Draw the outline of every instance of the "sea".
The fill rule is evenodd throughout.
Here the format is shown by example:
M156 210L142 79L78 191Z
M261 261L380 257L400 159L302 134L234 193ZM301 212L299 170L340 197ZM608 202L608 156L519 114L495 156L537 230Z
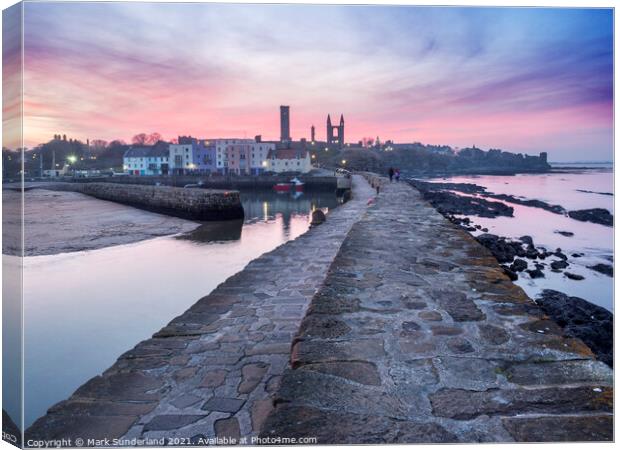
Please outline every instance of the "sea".
M514 217L485 218L469 215L472 223L488 229L488 233L516 240L523 235L531 236L536 247L543 247L552 251L559 249L568 256L569 267L565 271L583 276L584 280L571 280L562 273L552 272L548 266L543 270L545 277L533 279L525 272L521 272L516 282L531 298L536 299L544 289L553 289L571 296L579 297L613 312L614 306L613 278L588 268L599 263L614 265L614 239L613 228L593 223L579 221L538 208L525 206L504 201L508 205L514 208ZM520 174L512 176L483 175L457 176L426 180L432 182L473 183L485 187L490 193L511 195L523 199L535 199L562 206L566 211L595 208L604 208L614 213L614 190L613 167L612 163L552 163L553 172L541 174ZM572 236L561 235L559 231L571 232ZM478 235L484 231L477 230L471 234ZM583 254L580 258L571 255Z

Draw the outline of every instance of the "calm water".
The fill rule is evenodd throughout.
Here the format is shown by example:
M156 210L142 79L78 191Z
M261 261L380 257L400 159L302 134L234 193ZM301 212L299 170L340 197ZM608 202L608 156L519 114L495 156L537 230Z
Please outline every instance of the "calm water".
M267 192L241 193L246 216L245 222L207 223L188 235L163 237L126 245L122 245L89 251L25 258L25 362L26 368L25 391L25 422L27 427L53 404L68 397L76 388L114 363L117 357L140 341L149 337L227 278L239 271L251 260L304 233L309 228L309 212L316 207L328 210L337 206L339 200L331 193L304 193L298 198Z
M577 296L613 311L613 278L586 268L597 263L613 264L613 228L587 222L581 222L537 208L528 207L505 202L514 208L514 217L501 217L493 219L471 217L473 222L489 229L490 233L515 239L524 235L532 235L535 245L552 250L559 248L569 256L569 272L583 275L586 279L579 281L567 279L563 274L545 270L545 279L531 279L527 273L521 273L517 282L533 299L545 288L554 289L573 296ZM473 183L486 187L489 192L545 201L551 204L558 204L569 210L604 208L614 212L613 196L580 191L613 193L613 172L609 167L571 173L527 174L512 176L461 176L438 180L461 183ZM571 238L560 235L555 231L569 231L575 233ZM584 253L585 257L573 258L571 253Z

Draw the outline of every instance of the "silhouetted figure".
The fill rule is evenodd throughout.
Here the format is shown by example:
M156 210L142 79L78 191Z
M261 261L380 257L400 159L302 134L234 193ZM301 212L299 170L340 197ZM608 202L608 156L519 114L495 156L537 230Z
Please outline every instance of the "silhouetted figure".
M395 173L393 168L391 167L390 166L388 173L390 181L391 183L393 180L393 178Z

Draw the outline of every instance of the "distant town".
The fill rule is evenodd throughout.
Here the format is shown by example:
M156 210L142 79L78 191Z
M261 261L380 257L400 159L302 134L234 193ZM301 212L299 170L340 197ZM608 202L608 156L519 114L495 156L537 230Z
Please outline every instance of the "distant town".
M353 170L382 171L393 165L410 174L429 173L475 173L540 172L549 170L546 152L536 156L516 154L495 149L484 151L474 146L462 149L417 143L405 144L369 138L353 143L345 143L345 120L342 114L335 126L329 113L326 118L324 139L318 138L314 124L310 127L309 138L293 139L290 133L291 108L283 104L280 108L280 140L263 140L260 134L251 139L235 137L203 138L180 136L172 142L164 141L159 133L135 134L130 145L120 140L108 142L96 139L84 142L59 134L54 135L52 140L20 154L3 148L3 174L6 180L23 173L26 178L90 177L101 176L151 176L184 175L219 176L253 176L273 174L306 174L318 168L345 168Z

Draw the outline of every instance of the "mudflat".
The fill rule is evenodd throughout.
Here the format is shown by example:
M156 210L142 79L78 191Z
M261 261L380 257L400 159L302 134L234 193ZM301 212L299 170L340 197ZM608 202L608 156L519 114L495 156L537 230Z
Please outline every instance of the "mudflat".
M201 225L196 222L154 213L107 201L96 199L76 192L60 192L41 189L32 189L24 193L24 256L47 255L97 249L117 245L133 243L156 237L176 234L190 231ZM15 255L19 254L21 193L3 188L3 224L5 235L13 238L3 240L3 254Z

